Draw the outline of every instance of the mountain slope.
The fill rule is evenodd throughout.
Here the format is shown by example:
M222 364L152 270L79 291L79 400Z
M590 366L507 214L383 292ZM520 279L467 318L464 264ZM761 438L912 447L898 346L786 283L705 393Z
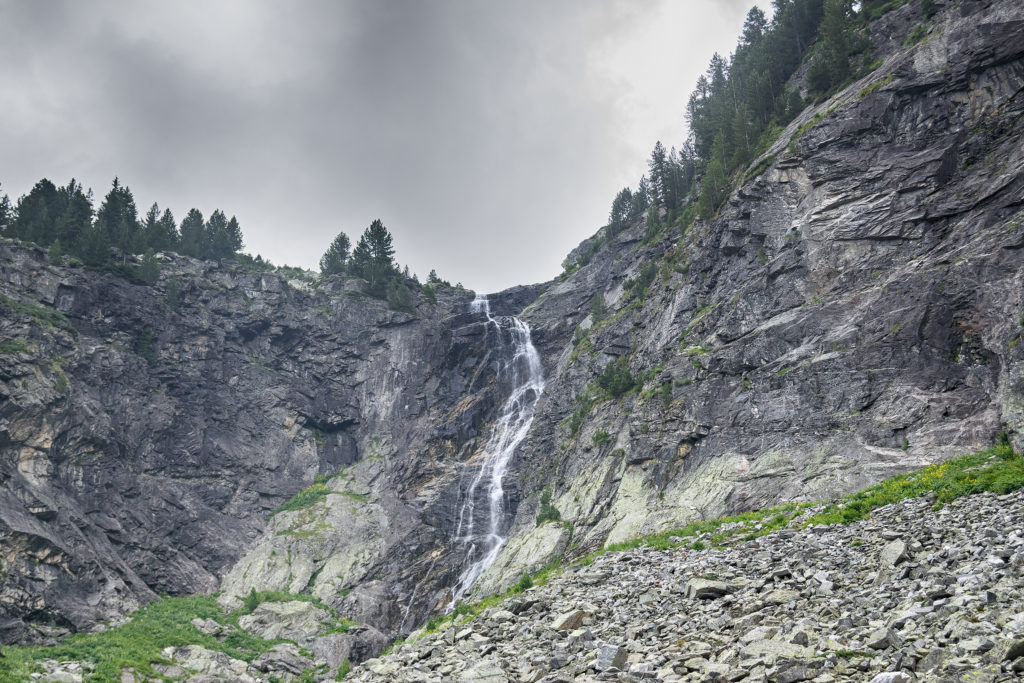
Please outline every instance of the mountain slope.
M977 2L951 6L935 17L923 42L893 51L876 71L796 118L742 181L715 218L650 234L643 221L594 251L601 234L573 254L580 268L550 287L523 314L541 337L563 338L575 327L574 344L542 346L552 376L518 467L532 501L522 505L516 521L521 557L503 557L486 587L506 587L524 570L542 567L570 543L580 552L678 523L788 500L830 497L889 475L986 445L1005 429L1020 443L1024 389L1021 359L1024 223L1024 157L1020 137L1024 99L1024 13L1017 2ZM540 491L547 486L566 526L564 538L532 541ZM642 388L612 399L593 380L617 357ZM609 313L595 325L588 304L595 293L604 298Z
M918 44L900 45L920 14L914 2L884 16L872 28L881 67L796 118L767 153L752 165L714 218L656 228L641 221L607 241L601 232L569 256L570 271L556 281L491 295L494 315L516 315L529 324L548 379L531 427L503 484L513 538L477 586L478 595L505 588L527 571L636 535L784 500L828 498L914 467L987 445L1005 430L1020 451L1024 430L1024 325L1024 145L1024 8L1010 0L945 3ZM0 396L0 540L0 640L47 641L64 629L84 630L157 597L223 590L226 605L256 590L311 593L340 615L392 637L448 608L466 555L455 536L458 512L510 387L500 379L511 352L484 314L470 312L471 292L443 288L436 305L420 299L413 314L389 311L349 277L315 282L170 256L152 288L72 265L51 266L41 249L0 242Z

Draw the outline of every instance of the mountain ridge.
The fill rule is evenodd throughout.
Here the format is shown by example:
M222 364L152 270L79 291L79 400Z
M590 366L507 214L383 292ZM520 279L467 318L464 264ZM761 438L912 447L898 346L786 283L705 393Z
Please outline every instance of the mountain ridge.
M796 117L739 181L715 217L656 226L643 216L609 239L600 233L571 254L562 278L490 295L495 315L516 315L529 324L548 379L529 435L514 457L505 487L513 528L506 550L480 581L477 595L502 591L530 572L628 538L781 501L834 497L895 474L986 446L1005 431L1018 451L1024 447L1024 366L1022 362L1024 161L1018 132L1024 109L1024 14L1014 2L945 3L921 41L908 47L890 39L882 66ZM0 409L0 530L4 543L0 636L4 642L51 642L65 630L86 630L157 596L221 591L224 605L237 608L251 591L305 593L366 628L348 639L377 645L450 608L450 588L461 571L452 537L453 519L504 396L497 380L504 351L487 343L485 317L469 311L470 291L439 287L435 304L418 295L409 314L362 295L358 279L339 277L315 281L170 255L153 287L79 267L50 265L43 250L4 240L0 246L3 405ZM910 30L910 5L883 19ZM291 495L317 486L300 505L286 510ZM538 524L544 498L558 523Z

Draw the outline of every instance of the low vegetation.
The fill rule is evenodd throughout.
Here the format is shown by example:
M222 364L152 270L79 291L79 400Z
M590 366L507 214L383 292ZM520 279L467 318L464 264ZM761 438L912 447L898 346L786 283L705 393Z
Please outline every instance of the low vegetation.
M560 521L561 517L559 510L551 503L552 496L550 490L546 490L541 494L540 501L540 506L539 511L536 517L536 524L539 526L549 521Z
M233 658L250 662L279 643L291 641L261 639L237 627L239 618L252 612L262 603L300 600L314 603L331 614L335 621L323 625L325 633L345 633L354 623L339 617L334 610L312 596L275 591L252 591L240 609L225 614L217 604L215 596L199 596L168 598L151 603L132 613L130 622L100 633L74 634L58 646L44 647L5 646L0 661L0 680L28 680L31 673L40 669L39 662L48 659L63 661L84 661L92 664L93 670L84 677L87 682L105 682L119 680L124 668L133 668L137 673L163 680L162 676L153 668L153 664L170 664L161 654L163 648L196 645L222 652ZM198 630L190 621L195 618L211 619L230 629L230 633L222 640ZM314 674L311 669L302 674Z
M294 511L312 507L326 498L328 494L332 492L328 485L331 475L320 474L315 477L313 484L301 490L280 506L271 513L272 516L285 511Z
M841 499L810 519L808 524L845 524L868 517L873 509L912 497L933 496L936 509L962 496L991 491L1002 495L1024 487L1024 456L1014 452L1005 437L996 446L980 453L958 457L913 473L895 477Z
M54 309L14 300L0 294L0 305L6 308L14 315L19 315L29 317L40 324L61 329L76 337L78 333L64 314Z

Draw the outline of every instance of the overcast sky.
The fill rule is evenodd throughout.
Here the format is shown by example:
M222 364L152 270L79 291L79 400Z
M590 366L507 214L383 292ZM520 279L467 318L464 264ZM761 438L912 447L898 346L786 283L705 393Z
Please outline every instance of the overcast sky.
M0 0L0 191L17 198L44 176L62 186L74 176L101 199L115 174L132 189L141 214L155 201L181 219L192 206L208 215L216 207L239 217L248 251L280 263L316 268L319 257L339 230L355 239L377 217L393 232L398 261L424 277L432 267L444 278L484 292L553 278L567 252L604 223L615 192L638 181L655 140L677 147L685 137L684 106L690 91L714 51L731 52L752 0L288 0L146 1Z

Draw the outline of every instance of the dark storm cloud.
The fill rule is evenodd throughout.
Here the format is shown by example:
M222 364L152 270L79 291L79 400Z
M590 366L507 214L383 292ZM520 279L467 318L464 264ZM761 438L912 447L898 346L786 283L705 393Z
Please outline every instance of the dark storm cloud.
M6 106L0 141L0 180L8 193L21 194L43 175L63 183L73 174L102 195L114 174L131 186L142 209L155 199L181 216L193 205L208 213L217 206L240 216L249 249L277 261L310 267L339 229L355 238L373 218L381 217L394 234L399 259L423 275L433 266L445 277L485 290L554 277L565 252L601 225L616 189L639 178L646 153L659 136L682 140L681 102L712 51L731 48L747 4L715 0L688 3L691 15L669 2L308 2L0 2L0 93ZM683 83L675 70L687 58L675 40L633 45L665 29L666 12L675 17L680 43L698 42L686 31L728 36L700 53ZM663 78L665 133L636 129L653 114L645 83Z

